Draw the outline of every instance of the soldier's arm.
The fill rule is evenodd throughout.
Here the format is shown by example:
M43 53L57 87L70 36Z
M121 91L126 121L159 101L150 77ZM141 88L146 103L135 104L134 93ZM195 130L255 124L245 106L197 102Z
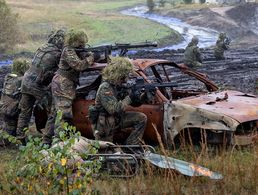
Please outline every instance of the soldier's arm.
M125 110L125 107L131 104L131 99L127 95L123 100L119 101L118 101L116 97L114 96L112 88L111 88L107 86L101 86L100 90L99 88L99 93L100 101L102 105L109 114L112 114L121 112Z
M194 50L197 60L197 61L202 62L202 57L200 51L198 47L197 46Z
M76 52L72 49L68 49L64 52L66 52L66 57L65 55L66 60L70 67L78 71L82 71L86 69L93 64L94 60L94 58L93 54L89 55L89 56L82 60L77 56Z

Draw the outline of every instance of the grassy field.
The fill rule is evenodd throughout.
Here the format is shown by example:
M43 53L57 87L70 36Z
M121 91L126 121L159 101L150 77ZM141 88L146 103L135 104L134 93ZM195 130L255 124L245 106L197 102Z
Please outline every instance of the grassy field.
M123 0L119 1L103 0L91 0L87 1L67 0L50 0L46 1L34 0L7 0L7 2L14 12L19 14L19 23L21 30L21 43L17 45L16 51L34 51L46 40L47 36L52 30L60 28L70 29L71 28L81 28L86 30L89 37L89 44L93 45L120 42L140 42L145 40L163 42L177 42L179 39L179 35L167 27L144 19L122 15L119 11L128 7L134 6L146 2L143 0L133 0L127 1Z
M251 147L239 149L214 150L213 152L208 152L207 148L199 149L198 151L191 148L186 148L176 151L168 151L169 156L184 160L191 162L194 162L209 168L214 171L221 173L225 177L221 180L213 180L203 177L186 177L172 172L150 168L147 168L138 175L130 179L94 179L91 187L101 194L258 194L258 179L257 175L258 171L258 145L256 145ZM6 179L4 172L9 168L11 163L19 163L14 161L19 152L12 149L0 149L1 156L0 161L0 183L5 184ZM21 194L27 194L27 192L22 192ZM41 186L45 186L43 182Z

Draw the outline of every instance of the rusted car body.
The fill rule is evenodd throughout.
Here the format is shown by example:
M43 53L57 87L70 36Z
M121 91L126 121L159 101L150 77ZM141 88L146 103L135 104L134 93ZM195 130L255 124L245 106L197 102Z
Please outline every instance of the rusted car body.
M189 68L182 64L177 64L171 61L152 59L138 59L132 61L137 75L143 78L148 83L159 83L168 82L177 83L177 87L169 88L157 88L155 97L152 101L137 107L128 107L128 110L140 111L146 114L148 118L148 122L144 137L145 143L158 143L160 137L166 145L173 145L182 137L189 140L189 137L195 141L203 140L208 143L221 143L226 141L229 144L233 144L244 145L252 143L258 139L258 98L253 95L247 94L237 91L220 91L214 83L208 79L207 75L200 73ZM107 64L96 64L87 70L84 77L82 77L81 82L86 84L77 89L78 96L73 105L74 123L78 130L85 136L89 138L93 138L91 125L87 117L89 105L93 104L96 91L101 82L101 77L100 72Z

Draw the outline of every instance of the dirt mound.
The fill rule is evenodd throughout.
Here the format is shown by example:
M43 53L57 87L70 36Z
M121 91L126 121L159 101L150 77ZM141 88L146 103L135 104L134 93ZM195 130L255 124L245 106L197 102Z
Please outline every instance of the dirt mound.
M219 32L226 32L232 39L232 47L252 47L258 44L258 3L244 3L234 6L220 7L206 8L191 10L171 10L167 12L159 12L159 14L178 18L192 25L197 26L205 27L217 30Z
M227 15L234 20L240 24L244 24L242 23L248 24L253 17L255 17L256 13L256 9L258 8L258 4L256 3L244 3L246 4L241 4L237 6L234 7L226 12Z

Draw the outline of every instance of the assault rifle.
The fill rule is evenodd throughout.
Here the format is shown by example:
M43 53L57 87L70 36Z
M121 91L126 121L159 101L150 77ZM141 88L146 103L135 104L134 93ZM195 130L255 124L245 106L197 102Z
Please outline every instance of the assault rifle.
M108 45L102 45L94 47L88 47L80 49L76 49L76 51L83 52L92 52L96 55L100 55L103 54L105 55L105 59L108 59L108 56L111 55L112 51L119 50L120 50L119 55L120 56L125 56L129 49L133 49L149 47L157 47L157 43L155 42L151 42L147 41L145 42L133 44L129 43L115 43L113 46L112 44Z
M224 40L224 44L228 46L230 45L231 41L232 40L228 37L227 36Z
M151 92L155 91L156 88L174 87L176 87L179 85L170 82L158 83L145 83L143 78L139 77L138 77L133 81L128 81L125 85L126 88L131 88L131 90L135 92L136 91L143 91L143 90L147 92Z
M132 81L129 81L122 86L125 90L125 91L121 92L125 94L128 93L132 94L134 100L132 101L134 102L133 105L138 106L142 104L140 103L147 101L147 102L152 101L154 96L156 92L156 88L159 88L162 92L164 94L169 97L166 90L164 88L168 87L173 88L171 87L176 87L179 85L170 82L158 83L145 83L143 78L139 77ZM142 94L146 94L143 96L142 98ZM129 89L130 91L130 92L128 91Z

